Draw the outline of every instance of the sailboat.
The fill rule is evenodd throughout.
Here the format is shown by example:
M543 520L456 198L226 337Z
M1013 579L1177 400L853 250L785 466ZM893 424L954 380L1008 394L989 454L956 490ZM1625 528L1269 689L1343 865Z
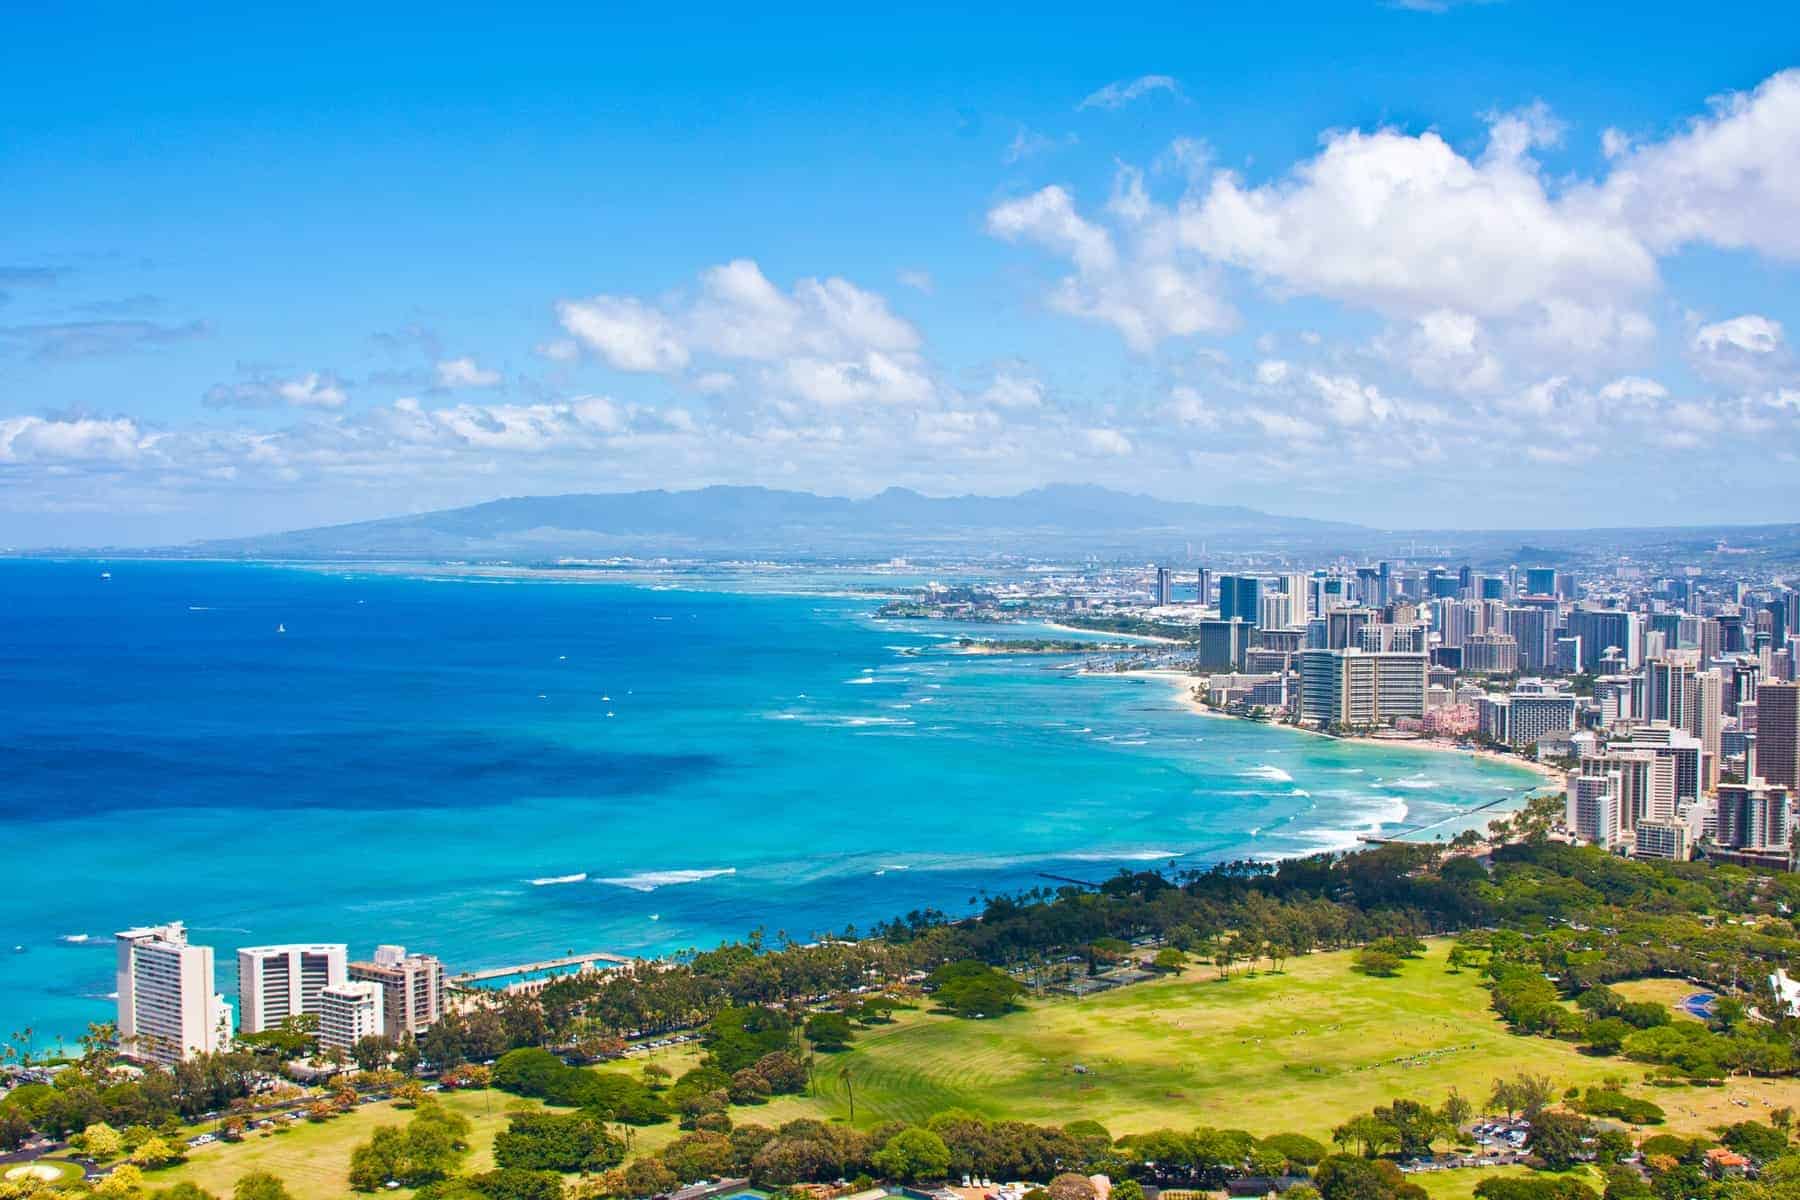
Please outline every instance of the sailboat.
M287 631L284 622L280 624L278 624L276 632L279 634L285 634Z

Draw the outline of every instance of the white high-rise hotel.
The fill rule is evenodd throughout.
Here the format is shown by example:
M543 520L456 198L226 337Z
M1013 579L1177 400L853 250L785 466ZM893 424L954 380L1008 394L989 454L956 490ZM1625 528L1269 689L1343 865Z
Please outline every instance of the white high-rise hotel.
M326 988L346 983L347 977L347 947L343 944L290 944L240 948L237 955L241 1032L250 1034L278 1028L287 1017L303 1015L317 1016L322 1012L321 995Z
M169 1065L202 1053L216 1053L229 1047L232 1023L230 1006L213 989L213 948L189 944L183 922L132 929L116 933L118 1034L127 1056Z

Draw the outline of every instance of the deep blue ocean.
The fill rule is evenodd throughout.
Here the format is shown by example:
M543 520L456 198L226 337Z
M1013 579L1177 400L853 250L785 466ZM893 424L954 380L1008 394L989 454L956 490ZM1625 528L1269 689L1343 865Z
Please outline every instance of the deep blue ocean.
M1047 874L1091 881L1133 863L1194 865L1352 845L1358 833L1431 824L1448 837L1469 809L1523 796L1536 778L1519 768L1403 748L1354 745L1188 712L1166 680L1072 675L1068 660L955 654L945 623L878 620L876 599L830 591L834 577L613 582L523 580L203 563L0 561L0 1032L33 1026L40 1046L112 1015L112 932L178 918L216 951L220 990L234 991L236 946L295 940L349 942L354 956L389 941L440 954L454 972L591 949L645 954L708 946L756 927L801 939L929 906L964 914L981 894L1038 886ZM1024 637L1041 629L981 627L982 633Z

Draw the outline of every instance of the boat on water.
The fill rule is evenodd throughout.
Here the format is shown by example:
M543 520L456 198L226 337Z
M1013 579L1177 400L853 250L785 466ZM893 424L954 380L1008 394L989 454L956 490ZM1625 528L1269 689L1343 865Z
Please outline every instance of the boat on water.
M103 580L111 580L111 575L110 571L102 571L99 577Z
M278 623L276 631L279 634L285 634L287 631L284 623Z

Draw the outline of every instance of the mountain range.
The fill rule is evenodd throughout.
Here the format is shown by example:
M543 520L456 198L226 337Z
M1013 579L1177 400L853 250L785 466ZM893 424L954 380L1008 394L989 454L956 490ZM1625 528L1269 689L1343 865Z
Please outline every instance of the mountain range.
M688 491L643 491L512 498L422 514L195 544L181 552L211 556L314 559L426 559L645 556L724 558L816 558L933 554L1132 554L1183 549L1187 543L1226 546L1309 546L1360 540L1372 531L1353 524L1273 515L1245 507L1174 502L1087 485L1053 485L1006 497L932 497L897 487L860 500L757 487L714 486Z

